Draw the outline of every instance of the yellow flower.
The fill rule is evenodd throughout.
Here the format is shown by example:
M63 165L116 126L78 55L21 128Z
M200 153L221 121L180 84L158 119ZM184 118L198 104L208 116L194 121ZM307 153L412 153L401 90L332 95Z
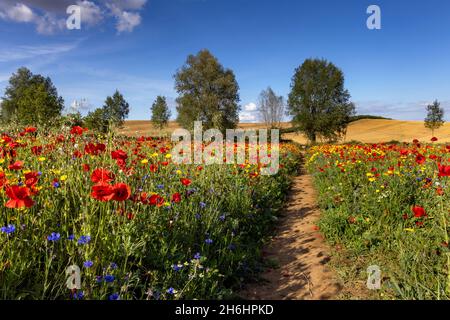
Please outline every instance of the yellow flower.
M141 159L141 164L147 164L148 162L148 160L147 159L143 159L142 161Z
M159 154L155 152L156 153L154 153L150 156L154 157L158 157Z
M371 178L367 179L371 182L373 182L377 180L374 178Z
M39 156L38 161L42 162L46 160L46 158L44 157L40 157Z
M405 228L404 230L408 232L415 232L415 230L411 228Z
M180 174L181 176L182 172L181 170L177 170L176 172L179 176Z
M67 175L63 175L60 177L60 181L64 181L67 180L68 176L67 178Z
M167 154L166 153L165 158L169 159L173 156L170 154L171 153Z
M3 164L5 161L5 159L0 159L0 164Z

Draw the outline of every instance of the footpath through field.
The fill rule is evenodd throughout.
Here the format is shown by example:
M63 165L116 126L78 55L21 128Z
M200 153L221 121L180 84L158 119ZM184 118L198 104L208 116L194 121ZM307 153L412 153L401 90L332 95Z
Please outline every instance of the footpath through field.
M255 284L250 284L241 295L245 299L269 300L298 299L335 299L342 288L332 271L328 266L330 249L316 228L316 223L320 215L320 211L316 204L316 199L311 176L302 171L301 175L294 179L292 187L289 193L286 205L280 217L276 231L272 240L264 251L265 259L273 260L278 266L274 269L268 269L262 275L262 281Z

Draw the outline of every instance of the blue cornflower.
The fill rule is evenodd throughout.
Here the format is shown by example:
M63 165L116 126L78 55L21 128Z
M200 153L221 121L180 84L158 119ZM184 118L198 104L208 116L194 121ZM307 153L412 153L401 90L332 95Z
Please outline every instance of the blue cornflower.
M70 241L74 240L75 236L76 235L70 234L72 235L69 235L67 239Z
M112 293L114 294L110 295L108 299L111 300L119 300L119 294L117 293Z
M167 290L167 293L173 295L175 293L175 289L171 287Z
M80 237L78 241L78 244L87 244L91 241L91 237L88 235L84 236L86 235L84 235Z
M59 188L60 186L59 182L53 182L53 187L55 188Z
M39 175L37 176L41 176L42 174L43 173L39 171L37 174Z
M183 265L179 264L176 264L172 265L173 270L176 271L180 271L183 267Z
M158 185L157 186L158 189L163 189L164 187L164 185L162 184L160 184Z
M19 182L18 185L19 186L23 186L25 184L23 182Z
M218 218L222 221L224 221L226 217L225 215L222 215Z
M16 229L15 225L10 224L6 226L0 228L1 232L8 234L9 234L13 233Z
M201 257L200 253L198 252L194 255L194 259L195 259L199 260Z
M101 283L103 281L103 277L101 276L96 276L96 281L97 283Z
M201 214L197 213L196 212L195 217L196 219L200 219L201 218Z
M89 268L93 266L94 263L90 260L86 261L83 263L83 264L85 268Z
M52 232L54 233L50 233L52 234L48 236L47 239L49 241L56 242L60 240L60 234L58 233Z
M199 203L201 208L205 208L206 207L206 203L202 202Z
M117 269L118 267L116 263L112 262L111 261L110 268L113 269Z
M205 240L205 243L208 244L212 244L213 242L213 240L209 238Z
M115 279L116 278L112 275L106 275L104 278L104 280L108 283L110 283L114 281Z
M82 291L80 291L73 294L73 299L78 300L82 300L84 297L84 292Z

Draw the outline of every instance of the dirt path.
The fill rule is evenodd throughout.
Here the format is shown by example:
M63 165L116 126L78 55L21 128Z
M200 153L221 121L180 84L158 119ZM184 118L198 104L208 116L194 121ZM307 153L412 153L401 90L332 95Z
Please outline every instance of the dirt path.
M311 176L302 174L293 180L293 185L289 194L285 210L280 217L279 224L275 232L275 236L264 252L265 258L275 261L279 268L269 269L262 274L262 282L251 284L241 295L246 299L280 300L287 299L291 300L302 299L335 299L343 287L335 279L334 275L328 266L330 259L327 253L331 251L316 229L315 224L319 218L320 212L316 205L316 199Z

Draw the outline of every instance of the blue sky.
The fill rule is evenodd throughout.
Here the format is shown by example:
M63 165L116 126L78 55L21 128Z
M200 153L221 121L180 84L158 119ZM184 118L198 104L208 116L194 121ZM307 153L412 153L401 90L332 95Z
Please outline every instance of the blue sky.
M207 47L224 66L233 70L239 83L242 109L241 118L245 121L257 120L254 104L261 90L270 85L279 95L288 96L293 71L307 58L324 58L333 62L345 72L346 84L359 113L382 115L398 119L419 120L424 118L426 104L438 98L450 115L450 0L409 1L403 0L376 1L354 0L337 1L331 0L118 0L24 0L20 1L0 0L0 97L10 76L19 66L26 66L36 73L50 76L68 106L75 100L87 99L82 112L101 106L106 97L119 88L131 105L130 119L150 119L150 105L157 95L165 95L174 111L176 94L174 88L173 73L185 62L187 55ZM82 8L82 30L69 30L65 29L66 7L72 4L80 4ZM370 30L366 27L367 7L375 3L381 8L382 30Z

